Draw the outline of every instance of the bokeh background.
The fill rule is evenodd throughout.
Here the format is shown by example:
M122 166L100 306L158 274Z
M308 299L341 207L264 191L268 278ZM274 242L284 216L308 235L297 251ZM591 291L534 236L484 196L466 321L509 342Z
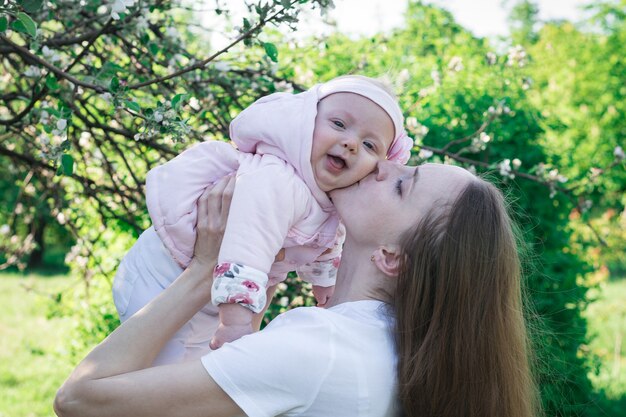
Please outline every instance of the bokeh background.
M341 74L354 73L383 78L395 86L414 145L411 163L438 162L460 165L488 177L506 192L519 229L520 249L524 262L528 322L535 352L534 363L547 416L626 416L626 174L624 167L626 140L626 0L588 1L483 0L479 1L334 1L280 0L260 2L125 0L4 0L0 6L0 417L49 416L55 391L81 356L119 324L110 294L112 278L119 260L149 223L143 191L146 172L194 143L207 139L228 140L228 122L255 99L275 91L297 92ZM265 321L286 309L313 303L307 286L293 276L279 289Z

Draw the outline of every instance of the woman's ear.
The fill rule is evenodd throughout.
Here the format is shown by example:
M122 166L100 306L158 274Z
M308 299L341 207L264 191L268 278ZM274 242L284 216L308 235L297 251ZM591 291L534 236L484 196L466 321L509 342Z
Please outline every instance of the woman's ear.
M384 247L380 247L372 254L371 260L381 272L390 277L397 277L399 273L402 259L400 248L395 246L386 246Z

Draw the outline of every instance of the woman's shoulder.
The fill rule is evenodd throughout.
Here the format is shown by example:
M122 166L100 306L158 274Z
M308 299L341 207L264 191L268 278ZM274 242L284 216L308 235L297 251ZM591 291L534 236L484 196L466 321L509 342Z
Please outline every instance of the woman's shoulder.
M306 329L316 329L320 330L357 332L373 328L379 330L388 330L392 322L385 304L379 301L370 300L352 301L329 308L307 307L301 307L293 309L281 314L271 322L268 328L273 326Z

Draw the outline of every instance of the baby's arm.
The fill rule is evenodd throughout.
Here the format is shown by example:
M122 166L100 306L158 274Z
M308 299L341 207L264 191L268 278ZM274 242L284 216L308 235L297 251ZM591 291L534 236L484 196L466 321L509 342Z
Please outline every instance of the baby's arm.
M220 323L210 343L210 348L214 350L219 348L225 343L231 342L240 338L245 335L253 333L252 322L254 313L243 306L236 304L220 304L219 309L219 315Z
M259 330L264 314L270 303L276 289L276 285L273 285L267 289L266 294L267 301L263 310L257 313L253 313L248 309L243 306L236 304L221 304L219 310L220 323L210 343L210 348L214 350L219 348L225 343L231 342L240 338L245 335L250 334Z
M298 276L302 279L313 284L313 294L319 307L324 307L333 294L337 271L341 257L342 246L345 239L345 228L341 223L338 227L333 247L329 249L319 256L317 260L308 264L300 266L297 270Z
M252 332L252 320L255 313L259 313L265 308L267 301L266 289L268 281L268 274L276 255L282 247L289 229L304 211L298 202L306 199L301 193L302 187L292 168L279 159L264 156L265 163L253 160L239 170L233 201L220 254L220 260L214 271L213 302L220 307L220 324L212 342L212 348L216 348L225 343Z

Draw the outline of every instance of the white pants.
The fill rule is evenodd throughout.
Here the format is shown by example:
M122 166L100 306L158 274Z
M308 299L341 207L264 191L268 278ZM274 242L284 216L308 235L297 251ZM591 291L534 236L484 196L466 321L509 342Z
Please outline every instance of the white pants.
M115 305L121 321L125 321L153 299L172 283L184 270L174 261L160 240L153 227L143 232L135 244L125 256L120 264L113 283L113 296ZM210 351L209 343L219 324L218 308L209 303L198 312L184 326L179 329L163 348L155 360L153 364L158 365L182 362L201 357ZM181 304L186 301L180 300Z

